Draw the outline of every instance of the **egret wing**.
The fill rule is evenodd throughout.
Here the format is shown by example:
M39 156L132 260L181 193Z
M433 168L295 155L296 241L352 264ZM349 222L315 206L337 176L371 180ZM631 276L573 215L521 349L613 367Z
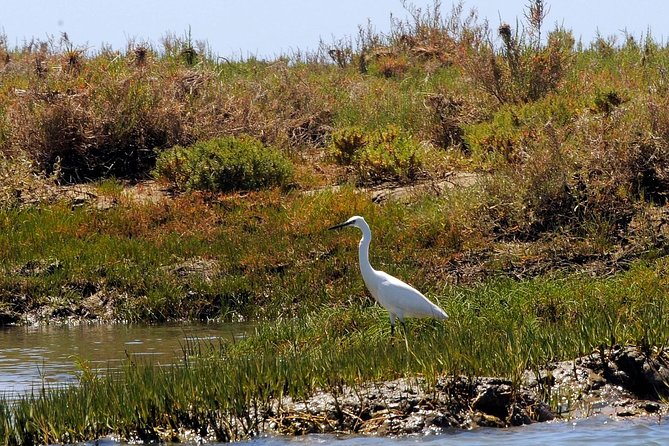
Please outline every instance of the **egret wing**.
M447 318L446 313L440 308L427 299L424 295L414 288L401 280L384 272L377 272L379 277L378 296L379 302L391 312L396 314L401 320L405 317L424 317Z

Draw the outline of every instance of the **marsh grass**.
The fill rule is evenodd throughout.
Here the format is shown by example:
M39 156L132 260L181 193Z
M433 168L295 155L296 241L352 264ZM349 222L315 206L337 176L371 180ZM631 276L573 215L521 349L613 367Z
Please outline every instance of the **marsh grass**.
M611 251L619 248L620 231L614 220L587 220L580 226L583 236L577 238L555 235L520 245L503 239L530 230L512 201L519 186L511 181L503 184L498 177L467 189L453 190L440 197L426 197L408 205L391 201L380 207L370 202L367 195L350 188L313 194L275 190L246 192L246 197L193 193L152 204L118 198L112 206L85 205L73 207L65 201L47 206L0 210L0 296L4 317L14 321L26 314L65 318L87 315L106 319L153 322L180 319L235 319L289 317L307 314L325 304L371 304L357 271L356 246L358 235L353 231L335 236L324 229L355 214L364 215L373 227L372 262L376 268L400 276L419 289L435 293L447 283L470 282L525 270L537 262L540 268L549 268L557 258L607 259ZM663 214L650 205L641 218L636 219L625 263L641 253L648 262L662 256L662 233L655 233ZM121 194L116 182L100 183L96 193L106 199ZM469 261L464 253L476 256Z
M232 343L184 346L184 360L178 365L159 367L130 358L122 369L101 374L82 373L78 386L38 391L2 406L11 420L1 433L9 444L25 444L81 441L111 434L129 439L154 440L175 438L180 429L190 429L202 436L223 441L245 438L257 432L280 409L282 396L300 401L319 389L339 395L345 385L362 392L361 383L404 377L424 376L427 389L441 376L504 376L518 386L525 370L537 368L551 361L569 359L592 352L594 348L620 343L667 345L669 328L663 315L668 305L666 280L657 271L666 267L662 261L660 265L640 265L612 279L593 280L579 276L550 281L539 279L525 282L501 281L470 288L447 288L435 297L451 317L447 322L411 320L406 331L390 337L386 312L377 307L326 305L303 317L259 325L254 336ZM555 394L554 404L564 404Z
M73 208L67 203L41 208L3 210L0 222L3 228L0 244L4 253L1 262L2 303L20 313L30 312L57 302L55 296L66 296L68 304L61 308L61 316L77 316L89 304L92 296L104 303L114 319L156 321L171 319L290 316L315 308L327 299L322 284L334 280L352 283L352 278L340 273L344 265L333 267L337 260L332 254L338 251L332 236L324 230L330 220L322 220L323 213L332 211L344 215L342 196L326 194L313 200L298 194L287 198L278 191L256 193L253 201L228 200L208 202L196 195L158 204L139 204L128 201L108 209L85 206ZM361 211L372 208L357 193L350 191L343 194L347 203L358 203ZM346 294L338 291L336 300L343 299Z

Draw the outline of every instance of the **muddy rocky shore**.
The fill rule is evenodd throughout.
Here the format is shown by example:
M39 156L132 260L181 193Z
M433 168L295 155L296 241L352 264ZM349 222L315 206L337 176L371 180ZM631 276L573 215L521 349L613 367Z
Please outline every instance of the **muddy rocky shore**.
M428 385L423 378L405 379L360 385L355 389L344 386L336 394L320 392L303 401L283 400L276 413L267 414L264 430L270 433L297 435L312 433L351 433L393 436L437 432L447 428L497 427L515 426L552 420L560 417L579 418L601 414L620 417L643 416L665 416L669 410L666 398L669 394L669 350L647 349L630 346L614 346L574 360L555 363L534 371L526 371L515 386L511 380L495 378L474 378L454 377L440 378L435 385Z

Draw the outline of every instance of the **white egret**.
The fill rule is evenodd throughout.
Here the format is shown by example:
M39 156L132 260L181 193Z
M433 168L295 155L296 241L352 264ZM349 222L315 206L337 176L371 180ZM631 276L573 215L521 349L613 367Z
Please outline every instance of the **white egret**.
M372 236L370 228L362 216L353 216L345 222L328 228L332 230L348 226L358 227L362 232L362 237L359 243L359 261L361 273L366 286L376 301L390 313L391 333L394 333L395 322L398 318L403 326L405 317L432 317L438 319L447 319L448 315L441 308L430 301L416 289L402 281L384 272L375 270L371 265L369 259L369 248Z

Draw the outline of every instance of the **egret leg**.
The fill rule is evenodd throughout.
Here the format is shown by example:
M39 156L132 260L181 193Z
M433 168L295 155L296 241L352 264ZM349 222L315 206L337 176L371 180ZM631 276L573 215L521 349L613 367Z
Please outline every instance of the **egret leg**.
M390 316L391 334L391 336L394 336L395 326L395 319L396 319L395 315L391 313Z
M403 318L399 318L403 333L404 337L405 344L407 351L411 351L410 350L408 342L408 332L406 324L404 319Z

